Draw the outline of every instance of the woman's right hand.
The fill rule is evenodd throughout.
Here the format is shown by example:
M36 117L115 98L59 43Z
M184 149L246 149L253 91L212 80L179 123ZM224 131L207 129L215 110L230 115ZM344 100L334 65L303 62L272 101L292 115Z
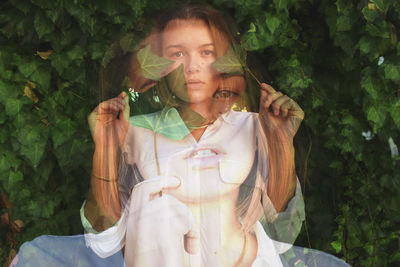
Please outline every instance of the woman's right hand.
M126 219L125 252L124 258L127 266L183 266L184 260L184 251L193 254L198 252L199 243L198 232L193 231L194 225L194 218L192 213L188 207L183 203L167 193L162 192L173 190L180 186L180 181L177 177L159 176L144 181L136 185L132 192L128 208L129 211Z
M100 103L88 117L88 121L93 140L96 146L108 146L114 147L121 146L123 144L129 125L129 97L124 91L116 97Z

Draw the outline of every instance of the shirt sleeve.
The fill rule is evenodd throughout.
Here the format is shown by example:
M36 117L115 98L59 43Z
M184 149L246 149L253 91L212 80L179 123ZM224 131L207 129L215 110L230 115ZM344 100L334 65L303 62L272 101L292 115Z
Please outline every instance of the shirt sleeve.
M262 221L262 223L269 237L274 240L286 243L293 244L297 237L301 229L305 216L304 203L301 190L301 188L298 178L297 180L296 190L295 194L288 204L286 210L282 211L278 213L269 198L263 199L264 203L267 207L266 209L268 212Z
M125 212L122 213L120 219L111 227L101 232L96 231L91 224L87 219L84 214L84 209L86 202L85 200L80 210L80 213L82 225L85 231L85 240L86 246L91 248L99 257L104 258L108 257L112 255L121 250L125 243L125 233L126 229L125 226Z

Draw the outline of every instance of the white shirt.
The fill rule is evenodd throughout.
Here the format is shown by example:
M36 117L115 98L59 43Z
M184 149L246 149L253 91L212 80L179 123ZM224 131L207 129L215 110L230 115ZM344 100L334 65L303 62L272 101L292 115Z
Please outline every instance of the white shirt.
M178 173L169 173L170 171L187 173L190 167L184 166L182 170L178 168L186 164L175 160L171 160L171 155L181 155L197 146L223 143L224 147L232 153L226 153L230 158L224 160L229 163L226 168L220 167L221 179L228 179L238 173L240 178L244 174L247 166L252 164L255 148L255 141L258 113L249 113L229 111L221 116L210 126L206 130L197 143L183 122L179 122L179 116L175 109L171 109L171 115L165 119L164 124L168 126L174 124L178 127L174 129L167 129L160 126L157 114L144 115L132 117L131 122L134 126L130 126L123 149L125 162L129 164L136 163L139 170L143 177L151 178L158 175L154 150L154 132L151 128L161 129L157 134L159 165L162 174L176 175ZM85 238L87 246L91 247L96 254L104 258L114 254L124 246L124 239L126 228L125 222L126 212L123 212L120 219L116 225L100 233L95 232L85 217L82 205L81 218L86 231ZM278 255L289 249L291 245L274 241L267 235L261 224L257 222L253 229L258 243L258 249L256 258L252 267L283 266ZM298 199L301 199L301 190L298 182L296 195L289 203L287 211L278 214L271 203L267 217L275 219L279 216L287 217L286 220L290 220L295 212L300 222L304 219L304 206L290 203L294 202L299 203ZM233 183L240 182L234 179L227 181ZM172 133L176 136L164 137ZM178 167L171 168L175 162ZM220 165L223 166L224 161L220 161ZM296 213L299 208L300 216Z

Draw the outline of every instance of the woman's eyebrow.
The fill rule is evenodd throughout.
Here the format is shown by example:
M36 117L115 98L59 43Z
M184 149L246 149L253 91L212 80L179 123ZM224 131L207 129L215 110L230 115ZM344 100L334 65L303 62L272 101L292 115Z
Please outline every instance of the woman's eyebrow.
M184 46L182 45L177 44L175 45L169 45L165 48L167 49L176 48L184 48ZM210 46L215 46L214 43L205 43L207 44L203 44L199 46L200 48Z
M175 48L183 48L183 46L181 45L170 45L166 47L166 49Z
M201 45L198 47L214 46L215 46L214 43L209 43Z

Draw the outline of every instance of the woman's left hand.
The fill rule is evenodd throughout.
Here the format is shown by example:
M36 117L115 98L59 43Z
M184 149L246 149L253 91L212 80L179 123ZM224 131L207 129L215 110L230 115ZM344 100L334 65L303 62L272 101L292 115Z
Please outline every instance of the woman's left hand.
M266 126L266 130L273 132L277 129L281 130L288 138L293 138L297 131L304 117L304 113L300 106L293 100L286 95L276 90L269 85L262 82L261 87L260 110L260 115Z

